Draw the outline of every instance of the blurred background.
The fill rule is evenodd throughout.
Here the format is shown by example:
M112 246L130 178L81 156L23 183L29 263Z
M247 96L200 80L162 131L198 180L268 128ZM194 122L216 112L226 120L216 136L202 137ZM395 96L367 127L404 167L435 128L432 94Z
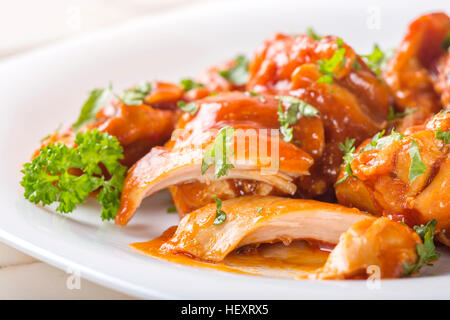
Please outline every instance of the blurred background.
M0 0L0 62L14 56L67 38L76 36L110 26L123 23L130 19L146 15L157 14L194 3L212 1L216 0L42 0L38 1L28 0ZM59 270L18 251L0 242L0 299L127 299L132 298L82 279L80 283L75 282L70 270ZM68 283L74 285L72 290L68 290Z
M186 5L194 3L212 1L216 0L41 0L37 1L29 0L0 0L0 59L35 48L42 45L65 38L121 23L130 19L144 15L156 14Z

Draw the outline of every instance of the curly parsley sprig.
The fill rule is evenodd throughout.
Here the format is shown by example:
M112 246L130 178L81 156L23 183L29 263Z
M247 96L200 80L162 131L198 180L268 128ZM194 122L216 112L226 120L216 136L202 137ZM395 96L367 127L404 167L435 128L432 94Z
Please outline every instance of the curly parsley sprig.
M54 203L58 203L56 211L66 213L72 212L78 204L83 203L90 193L101 187L96 199L102 206L101 220L114 219L120 204L120 196L126 170L118 161L124 158L123 149L116 138L106 133L102 133L95 129L87 132L77 134L75 142L77 146L72 148L60 143L47 146L40 150L40 154L30 162L25 164L22 173L24 174L21 183L25 190L24 197L30 201L37 204L48 205ZM110 178L105 177L101 164L107 171Z

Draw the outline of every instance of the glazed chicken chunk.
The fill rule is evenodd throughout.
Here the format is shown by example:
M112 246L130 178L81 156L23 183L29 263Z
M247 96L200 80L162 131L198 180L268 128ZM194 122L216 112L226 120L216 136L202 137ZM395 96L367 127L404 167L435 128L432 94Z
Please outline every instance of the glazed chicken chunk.
M324 279L345 279L366 278L368 274L375 274L382 279L387 278L397 278L405 275L404 264L413 264L417 259L416 246L422 242L419 236L411 229L404 225L392 221L387 218L373 219L366 219L359 222L350 227L346 232L341 235L339 242L335 248L331 253L324 267L314 275L315 278Z
M379 266L383 278L397 277L403 274L403 263L415 263L417 258L416 247L421 241L418 235L408 227L385 218L377 219L356 209L350 209L339 205L323 203L311 200L299 200L276 197L249 196L223 201L222 211L226 212L226 222L219 225L215 225L216 209L215 205L209 205L193 212L182 219L173 237L161 246L160 250L185 254L204 260L216 262L222 261L231 251L250 245L257 246L264 243L282 242L287 246L294 240L302 239L336 245L323 268L316 271L311 277L325 279L335 279L367 277L366 268L371 265Z
M274 130L276 135L272 137L270 129L278 129L278 101L272 96L257 97L238 92L220 94L197 101L198 109L195 114L186 113L180 120L171 140L163 147L155 148L130 169L126 178L122 194L120 210L116 217L116 223L123 225L127 223L144 198L160 190L171 186L175 202L182 214L183 208L196 209L213 201L213 196L220 196L227 192L231 193L229 197L240 196L230 191L232 184L242 180L257 181L257 188L248 190L249 194L267 194L273 192L289 195L295 194L297 187L294 180L298 176L310 174L308 170L314 162L313 156L319 156L324 148L322 120L317 116L300 118L294 126L293 135L302 147L286 142L279 137L278 130ZM219 177L215 171L215 164L202 173L202 165L205 153L219 135L218 130L226 127L233 128L236 132L230 139L230 147L234 156L230 159L232 166L227 174ZM182 186L189 183L191 187L196 182L197 193L210 191L205 197L190 201L189 195L182 195L191 192ZM217 194L210 192L222 188L222 193Z
M332 36L323 37L319 40L315 40L305 35L294 36L282 34L277 34L263 43L256 52L254 57L249 66L250 77L246 89L258 92L269 92L277 94L288 94L303 100L312 105L320 111L324 122L325 136L325 148L323 153L311 169L311 175L299 177L297 194L302 197L312 197L325 193L336 180L343 153L338 147L339 143L343 143L346 138L355 138L357 144L384 128L388 114L391 98L389 91L382 81L373 73L351 47L339 38ZM336 61L338 65L333 65L330 61Z
M443 107L448 109L450 105L450 83L448 79L450 68L450 54L444 40L450 35L450 18L444 13L433 13L421 16L412 22L409 26L405 36L392 59L388 63L383 77L395 98L395 106L397 110L403 112L411 108L416 111L401 120L400 129L404 129L410 126L423 123L433 113L437 112Z
M378 135L359 146L352 155L353 160L341 170L340 178L345 179L342 183L336 185L336 193L339 203L364 210L376 215L383 215L399 221L403 221L411 226L425 223L432 219L438 220L437 229L450 228L450 191L450 155L449 151L450 113L442 112L436 115L424 125L412 127L401 133L394 132L384 137Z
M87 121L76 128L73 126L61 132L57 131L42 140L40 148L34 153L33 157L39 154L39 150L48 145L60 142L69 146L73 146L75 140L76 132L84 132L96 128L101 132L105 132L117 138L119 142L124 149L124 158L121 163L129 167L150 151L152 147L164 144L170 137L175 127L176 122L179 117L179 112L176 107L176 102L183 97L183 90L181 86L169 83L155 81L149 84L149 92L142 101L136 104L128 105L120 99L111 99L98 109L92 121Z

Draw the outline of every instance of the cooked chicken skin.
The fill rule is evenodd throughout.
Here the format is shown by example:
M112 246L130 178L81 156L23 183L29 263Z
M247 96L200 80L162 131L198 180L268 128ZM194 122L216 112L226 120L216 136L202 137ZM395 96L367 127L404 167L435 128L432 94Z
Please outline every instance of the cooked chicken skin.
M152 90L146 98L143 104L130 106L125 104L119 99L115 99L111 101L104 106L97 112L95 120L80 129L81 132L95 128L102 132L106 132L116 137L124 149L124 159L122 163L129 167L149 152L152 147L159 145L163 145L170 137L177 121L179 117L179 110L171 110L176 108L176 101L182 98L183 90L180 86L174 84L159 82L152 82ZM68 145L73 145L75 138L75 133L71 127L66 130L61 132L56 132L43 140L40 147L33 156L39 155L39 151L44 146L58 142Z
M227 126L248 131L253 138L244 138L237 132L232 139L231 148L236 156L231 160L234 166L223 179L239 179L259 181L274 187L284 194L293 195L297 187L293 180L300 175L306 175L314 161L312 156L320 156L324 146L324 137L321 119L317 116L299 119L294 127L294 139L300 142L301 148L292 143L287 143L277 136L273 137L258 129L278 129L278 102L273 96L265 96L264 100L238 92L220 94L197 101L199 108L195 115L184 114L180 121L171 141L163 148L155 148L132 167L127 175L122 193L121 206L116 218L116 223L124 225L129 221L137 208L145 197L167 187L194 181L207 183L216 181L212 167L202 176L201 165L204 153L216 136L218 129ZM274 163L270 159L274 142L278 147L279 154L275 161L279 167L274 173L267 172ZM247 140L254 139L259 149L255 159L250 158L251 145ZM203 206L211 201L211 197L204 201ZM261 146L266 146L266 155L262 151ZM241 141L247 141L243 146ZM182 190L176 190L181 195ZM179 206L179 210L184 208Z
M340 236L339 243L330 254L324 267L318 271L314 278L325 279L341 279L366 278L373 272L379 272L379 274L373 275L382 278L397 278L404 275L404 263L412 264L416 262L417 258L416 245L422 242L418 234L408 227L400 223L391 221L387 218L381 218L377 219L366 219L358 222L353 225L344 233ZM378 268L372 270L369 268Z
M96 128L102 132L106 132L116 137L124 148L124 154L125 158L123 164L129 167L149 152L152 147L164 144L169 138L175 126L178 115L175 111L156 109L147 105L129 106L119 101L114 101L97 112L97 121L89 125L87 129Z
M447 80L449 53L442 48L444 40L450 31L450 18L444 13L433 13L421 16L410 24L406 33L394 56L388 63L384 74L384 78L395 98L396 108L401 111L412 108L420 108L415 112L402 119L399 128L404 129L410 126L423 123L432 113L438 112L441 107L440 94L443 106L447 106L450 93L450 87Z
M410 128L404 132L405 136L398 141L394 141L384 146L380 150L374 149L362 152L359 151L370 141L365 142L356 150L355 158L351 163L352 172L356 177L349 177L335 188L339 203L347 206L356 207L374 214L388 216L395 220L402 221L411 226L425 223L432 219L438 220L437 229L444 229L450 227L450 190L450 146L442 140L435 138L438 127L442 132L450 132L450 113L443 112L436 115L424 125ZM424 172L411 182L409 178L411 162L410 150L413 140L417 143L421 159L425 166ZM344 177L346 173L342 170L340 177Z
M342 152L337 145L344 142L346 138L355 138L357 144L384 128L391 101L391 97L387 88L366 65L350 46L345 43L340 44L336 37L328 36L316 41L305 35L294 36L281 34L277 34L270 38L257 50L249 68L250 78L247 84L247 90L280 94L289 94L307 102L317 108L322 113L324 124L326 145L322 156L311 169L311 175L300 177L298 183L298 195L312 197L322 194L327 191L336 180L342 158ZM340 47L345 48L345 62L335 75L331 84L318 81L323 74L319 71L318 63L324 59L330 59ZM353 68L356 63L359 67Z
M303 200L269 196L246 196L229 200L223 202L222 210L226 212L226 221L220 225L213 225L216 215L216 204L210 204L187 215L181 220L175 235L160 249L188 254L201 259L215 262L222 261L228 253L243 246L253 244L280 242L287 244L296 239L306 239L333 244L338 244L340 235L356 222L367 219L374 220L372 216L362 213L358 210L312 200Z

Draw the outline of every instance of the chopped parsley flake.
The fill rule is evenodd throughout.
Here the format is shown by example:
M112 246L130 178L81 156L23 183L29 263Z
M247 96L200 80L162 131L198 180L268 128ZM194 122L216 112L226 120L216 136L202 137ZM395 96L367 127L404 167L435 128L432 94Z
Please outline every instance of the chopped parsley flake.
M407 109L403 112L398 112L397 114L392 106L390 106L389 109L388 117L387 119L391 121L392 120L394 120L405 117L406 116L412 114L416 112L420 109L419 107L415 108L411 108Z
M193 115L196 113L199 107L197 103L193 102L185 103L187 102L182 101L178 101L177 105L180 109Z
M213 225L219 225L226 221L226 214L222 209L222 200L214 196L214 197L216 204L216 215Z
M367 55L363 55L362 57L365 61L368 67L377 75L381 75L381 68L383 64L386 60L386 56L384 52L382 51L378 45L379 44L375 44L371 53Z
M394 141L399 141L404 138L403 134L396 132L393 128L390 135L386 136L384 136L385 132L385 130L382 131L374 135L371 141L365 147L360 150L360 153L362 153L369 150L380 150L385 146L390 144Z
M183 89L185 92L196 88L203 87L205 86L201 83L198 83L193 80L189 78L185 78L180 81L180 83L183 87Z
M249 76L248 69L249 61L244 55L240 55L235 59L235 63L233 67L227 70L220 70L219 73L222 77L226 79L234 85L239 86L246 84Z
M354 159L355 145L354 147L355 139L349 139L347 137L344 144L340 143L339 147L344 153L343 159L344 161L344 170L345 174L344 177L339 180L334 184L337 185L347 180L348 177L352 177L357 178L353 173L353 171L351 167L351 163Z
M306 30L306 34L311 38L317 41L321 39L323 37L321 36L317 33L315 31L312 27L308 27Z
M438 128L435 132L435 137L440 140L442 140L445 144L450 143L450 132L445 132L441 131L441 128Z
M135 88L124 90L120 96L121 101L127 105L133 106L142 104L144 101L146 96L150 93L151 89L151 85L149 82L143 81L138 84Z
M278 110L278 114L280 125L280 130L283 136L283 140L287 142L291 141L293 137L293 130L292 125L295 125L300 116L311 117L320 114L318 110L309 104L297 98L289 96L278 96L276 97L279 101ZM288 106L286 112L283 111L282 104L287 104Z
M412 140L409 150L411 161L409 172L409 178L410 182L413 182L416 178L420 176L426 172L426 167L425 163L421 159L419 147L416 141L417 140Z
M408 276L415 273L420 270L422 266L426 265L430 266L434 265L430 262L436 261L440 256L440 254L436 250L433 239L437 222L434 218L425 225L418 226L414 226L414 229L421 239L422 239L423 243L415 245L416 247L418 258L415 264L410 264L406 262L403 264L404 270L404 275Z
M345 56L346 50L344 47L342 47L343 42L341 38L337 38L337 42L338 48L330 59L318 60L318 69L323 75L316 82L323 83L333 83L333 76L337 73L344 67L346 60Z
M245 95L250 96L257 97L259 98L261 102L265 103L267 101L265 97L261 95L254 91L247 91L246 90Z
M95 120L95 116L98 110L102 107L108 102L111 97L112 93L112 86L110 83L107 88L103 89L97 88L90 91L88 99L85 102L82 107L78 118L76 122L72 126L73 129L77 130L81 127Z
M228 147L235 132L233 128L226 126L219 131L213 143L205 152L204 157L202 161L201 170L202 174L206 174L205 173L214 162L214 174L217 179L228 174L228 170L234 168L233 163L232 165L227 155L232 155L233 153Z
M448 32L442 44L442 46L443 50L450 51L450 32Z
M172 206L172 207L167 208L167 213L176 213L177 211L176 207Z

